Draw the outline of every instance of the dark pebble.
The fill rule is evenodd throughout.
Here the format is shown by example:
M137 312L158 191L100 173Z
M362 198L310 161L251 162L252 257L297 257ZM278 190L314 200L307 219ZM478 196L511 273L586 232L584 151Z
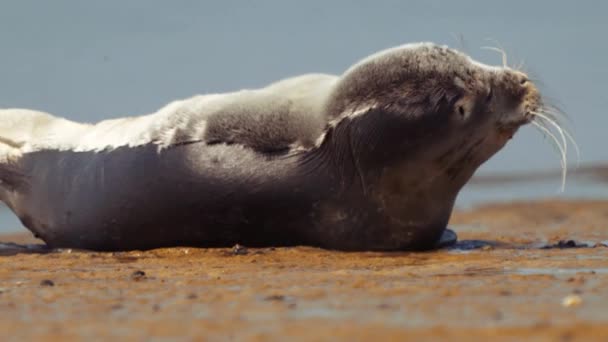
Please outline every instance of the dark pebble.
M40 286L47 286L51 287L55 285L53 281L48 279L47 279L40 281Z
M558 248L574 248L578 246L574 240L560 240L557 245Z
M136 281L142 280L146 278L146 275L144 271L138 270L136 271L135 271L131 274L131 278Z
M235 255L244 255L248 254L248 250L246 247L239 245L241 244L236 244L232 249L232 253Z
M397 307L397 306L387 303L382 303L377 306L380 309L385 310L389 310L396 309Z
M264 300L269 301L284 301L286 299L284 295L271 295L266 297L265 296Z
M578 242L574 240L561 240L557 242L558 243L543 246L540 248L544 249L548 249L557 248L561 249L578 248L584 248L593 247L593 245L589 245L588 243Z

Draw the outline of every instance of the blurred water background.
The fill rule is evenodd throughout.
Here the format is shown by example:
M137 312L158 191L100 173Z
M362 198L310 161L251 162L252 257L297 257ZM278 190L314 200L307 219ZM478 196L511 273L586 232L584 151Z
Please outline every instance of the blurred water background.
M263 86L278 79L311 72L340 74L354 62L379 50L409 42L432 41L461 49L484 63L500 64L500 55L479 48L499 42L507 51L512 65L523 63L533 79L540 81L542 91L570 116L571 128L581 149L581 164L585 167L608 162L606 130L608 126L608 47L606 43L608 2L598 1L408 1L221 1L215 2L142 0L126 1L110 0L95 2L59 0L45 2L24 0L20 1L0 1L0 107L22 107L42 110L75 120L90 121L153 112L170 101L203 93L223 92ZM523 182L480 182L467 186L460 194L457 206L464 207L486 202L552 197L565 198L608 198L608 182L590 181L589 177L571 177L564 193L559 193L560 183L558 172L559 159L548 141L530 127L524 127L507 147L482 167L478 175L519 175L550 170L550 176ZM0 210L0 232L21 230L18 220L4 208ZM577 162L572 154L571 170Z

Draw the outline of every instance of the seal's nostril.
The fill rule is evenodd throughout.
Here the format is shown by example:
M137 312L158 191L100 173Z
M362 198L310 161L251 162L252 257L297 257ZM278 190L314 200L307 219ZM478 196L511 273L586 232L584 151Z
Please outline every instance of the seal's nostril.
M520 85L525 85L528 81L529 80L525 77L522 77L520 80Z

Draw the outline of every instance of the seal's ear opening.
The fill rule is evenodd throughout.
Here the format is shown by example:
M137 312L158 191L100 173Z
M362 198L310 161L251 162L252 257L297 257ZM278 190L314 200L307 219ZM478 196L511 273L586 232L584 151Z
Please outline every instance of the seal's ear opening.
M486 103L490 103L492 101L493 97L494 94L493 89L491 86L488 91L488 94L486 96L486 100L485 98Z
M460 116L464 118L465 116L465 111L463 106L461 104L460 106L459 104L458 109Z

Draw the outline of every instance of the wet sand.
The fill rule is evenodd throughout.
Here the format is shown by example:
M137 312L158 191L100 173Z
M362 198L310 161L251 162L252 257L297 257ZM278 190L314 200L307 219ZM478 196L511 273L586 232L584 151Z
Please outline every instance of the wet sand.
M0 328L3 336L15 339L111 338L128 339L188 337L242 340L322 340L331 339L366 340L480 340L573 341L608 340L608 201L546 201L489 205L455 213L451 223L461 240L456 247L423 253L343 253L312 248L220 249L174 248L141 252L97 253L68 250L48 252L36 247L25 249L17 245L3 245L0 261ZM0 242L33 243L31 236L0 235Z

